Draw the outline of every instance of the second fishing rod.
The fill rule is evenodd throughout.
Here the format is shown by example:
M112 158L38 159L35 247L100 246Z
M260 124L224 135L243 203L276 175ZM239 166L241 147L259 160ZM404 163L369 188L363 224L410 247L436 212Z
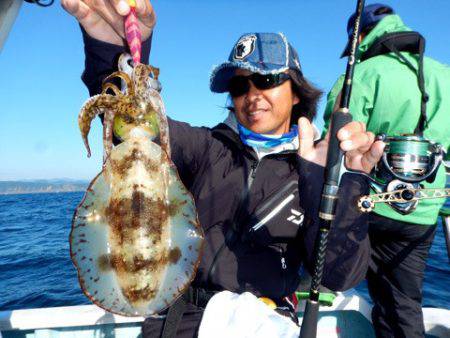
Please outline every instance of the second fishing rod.
M356 52L359 40L360 26L361 17L365 1L363 0L357 0L356 13L354 28L352 35L350 49L343 86L340 98L339 108L333 113L331 118L330 135L325 172L325 181L322 193L319 215L321 222L316 239L315 248L315 266L313 271L309 298L306 303L305 311L300 332L300 338L315 338L317 334L317 327L319 307L319 290L322 278L324 268L328 242L328 235L334 219L341 176L341 170L344 153L340 148L337 132L352 120L349 110L349 105L352 87L352 82L354 69L356 62Z

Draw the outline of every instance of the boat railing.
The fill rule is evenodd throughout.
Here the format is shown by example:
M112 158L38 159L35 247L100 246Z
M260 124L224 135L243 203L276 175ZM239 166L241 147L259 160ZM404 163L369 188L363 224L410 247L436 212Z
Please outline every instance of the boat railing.
M130 338L139 336L141 332L141 322L145 319L141 317L126 317L110 313L94 305L81 305L77 306L73 306L46 308L0 311L0 338L43 337L59 337L61 332L71 332L72 337L125 337Z

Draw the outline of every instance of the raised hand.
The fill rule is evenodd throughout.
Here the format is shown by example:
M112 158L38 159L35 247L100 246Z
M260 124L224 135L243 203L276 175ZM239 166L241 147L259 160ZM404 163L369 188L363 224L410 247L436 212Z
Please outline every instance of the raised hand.
M373 133L366 130L365 123L354 121L348 124L339 130L337 136L340 142L341 149L346 152L345 155L346 166L348 169L362 171L369 174L381 158L385 144L380 141L373 142L375 138ZM308 119L303 117L298 120L299 134L299 148L298 152L301 157L309 161L320 165L325 166L329 139L329 131L323 140L314 145L314 131L312 126Z
M130 10L127 0L61 0L62 7L70 14L76 18L90 36L98 40L118 45L125 45L124 19ZM136 11L138 18L142 36L142 40L146 40L150 35L156 23L156 16L151 3L147 0L136 0Z

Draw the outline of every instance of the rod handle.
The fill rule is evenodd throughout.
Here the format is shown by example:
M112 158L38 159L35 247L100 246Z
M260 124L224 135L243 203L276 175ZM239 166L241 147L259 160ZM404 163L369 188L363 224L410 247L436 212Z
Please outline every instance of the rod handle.
M337 136L338 131L347 124L352 121L352 117L347 108L341 108L332 114L330 137L326 167L327 172L326 175L326 184L330 184L333 183L338 184L342 158L345 153L341 150Z
M305 338L316 337L317 332L317 328L319 308L319 302L315 301L307 300L304 314L300 332L300 338Z
M344 153L340 148L339 141L337 137L337 132L344 126L352 120L352 116L348 113L348 109L340 109L331 115L332 117L330 133L330 139L328 147L327 161L325 173L325 180L322 193L319 216L322 220L331 221L334 219L340 176L341 164Z

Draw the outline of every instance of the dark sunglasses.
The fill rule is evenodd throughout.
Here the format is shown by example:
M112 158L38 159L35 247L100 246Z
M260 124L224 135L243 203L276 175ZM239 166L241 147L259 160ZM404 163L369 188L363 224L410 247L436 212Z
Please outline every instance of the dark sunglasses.
M265 90L273 88L278 86L290 79L289 74L283 73L262 75L257 73L252 73L251 75L245 76L240 75L232 77L229 82L228 89L231 97L237 97L241 96L245 94L249 91L250 87L249 81L251 81L257 89L261 90Z

